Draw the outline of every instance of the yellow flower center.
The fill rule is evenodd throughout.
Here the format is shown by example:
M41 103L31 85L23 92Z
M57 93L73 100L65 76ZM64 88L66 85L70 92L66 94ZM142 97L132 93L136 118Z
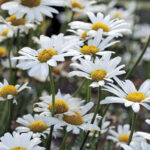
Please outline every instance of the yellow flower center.
M83 32L83 34L81 36L82 39L84 39L89 36L86 34L89 32L87 31Z
M109 32L110 30L108 26L109 25L107 25L103 23L97 22L98 23L94 23L92 26L92 30L96 30L97 31L99 29L103 29L104 32Z
M90 46L86 45L82 47L80 51L82 53L86 55L88 54L88 55L97 53L98 51L99 53L99 49L93 45L88 45Z
M99 131L95 130L91 130L90 133L92 134L96 133L94 134L99 134Z
M112 16L115 18L120 18L121 16L121 14L120 13L116 13Z
M17 15L13 15L11 16L6 19L6 20L11 23L11 25L15 26L24 25L25 25L25 22L24 18L17 19L16 16Z
M128 143L129 139L129 135L124 134L120 136L119 137L119 141L121 142Z
M7 51L2 47L0 47L0 58L6 56L7 55Z
M15 147L9 150L27 150L22 147Z
M81 115L82 114L80 114L76 112L73 112L76 114L72 115L64 115L63 120L70 124L75 125L79 125L83 124L83 119Z
M69 108L68 104L64 101L62 100L57 99L56 101L55 99L55 114L59 114L67 112ZM52 103L50 103L49 108L50 111L52 111Z
M92 80L97 82L104 79L107 74L108 73L104 70L96 70L92 72L90 76L91 76Z
M72 7L72 8L76 8L83 9L83 7L79 2L74 1L70 2L70 3Z
M42 132L46 130L47 128L46 124L41 121L34 121L36 122L32 122L29 127L30 127L30 130L34 132Z
M13 95L14 96L18 94L18 91L16 87L12 85L7 85L3 87L2 87L0 91L0 96L4 98L7 98L8 95Z
M0 5L7 2L11 1L13 0L0 0Z
M41 2L41 0L21 0L21 4L27 7L30 7L31 8L39 6Z
M10 29L6 29L1 32L1 36L7 36L8 33Z
M140 102L146 98L146 97L143 93L139 92L133 92L129 94L126 96L127 101L128 100L134 102Z
M38 60L42 63L47 62L52 56L57 55L57 52L55 50L51 49L46 49L42 51L38 54Z

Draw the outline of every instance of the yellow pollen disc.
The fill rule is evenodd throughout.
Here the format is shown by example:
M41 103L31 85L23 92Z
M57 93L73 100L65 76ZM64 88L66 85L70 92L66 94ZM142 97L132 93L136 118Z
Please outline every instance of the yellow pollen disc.
M94 23L92 26L92 30L96 30L97 31L99 29L103 29L104 32L109 32L110 30L108 26L109 25L107 25L103 23L97 22L98 23Z
M81 115L82 114L80 114L76 112L73 112L76 114L72 115L64 115L63 120L70 124L75 125L79 125L83 124L83 119Z
M79 2L74 1L70 2L70 3L72 7L72 8L76 8L83 9L83 7Z
M2 47L0 47L0 58L6 56L7 55L7 51Z
M7 2L11 1L13 0L0 0L0 5Z
M69 106L68 105L65 101L57 99L56 101L55 99L55 114L59 114L67 112L69 110ZM49 109L52 113L52 103L51 104L50 102Z
M129 135L124 134L120 136L119 137L119 141L121 142L128 143L129 139Z
M99 49L93 45L88 45L90 46L86 45L82 47L80 51L82 53L86 55L88 54L88 55L97 53L98 51L99 53Z
M90 133L92 134L96 133L97 135L99 132L100 131L92 130L91 130Z
M7 98L8 95L13 95L14 96L18 94L18 91L16 87L12 85L7 85L3 87L2 87L0 91L0 96L4 98Z
M6 29L1 32L1 36L7 36L8 33L10 29Z
M42 132L46 130L47 128L46 124L44 122L40 121L34 121L36 122L32 122L29 127L31 131L36 132Z
M42 63L47 62L52 56L57 55L57 52L55 50L51 49L46 49L42 51L38 54L38 60Z
M27 150L21 147L15 147L9 150Z
M25 25L25 20L22 18L18 19L17 20L16 15L11 15L13 16L8 17L6 20L11 23L11 25L15 26L24 25Z
M21 0L21 4L27 7L30 7L31 8L39 6L41 2L41 0Z
M115 18L120 18L121 16L121 14L120 13L116 13L112 16Z
M140 102L146 98L146 97L143 93L139 92L133 92L129 94L126 96L127 101L128 100L134 102Z
M81 36L82 39L84 39L89 36L86 34L89 32L87 31L85 31Z
M108 73L104 70L96 70L92 72L90 76L91 76L92 80L97 82L104 79L107 74Z

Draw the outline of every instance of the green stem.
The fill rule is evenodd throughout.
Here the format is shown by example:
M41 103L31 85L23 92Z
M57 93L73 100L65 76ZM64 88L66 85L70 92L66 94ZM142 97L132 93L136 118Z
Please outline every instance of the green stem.
M83 87L86 82L86 80L84 80L77 90L74 92L72 96L75 97L77 94L78 96L78 94Z
M49 70L50 85L52 97L52 117L54 117L55 109L55 91L54 82L52 74L52 68L50 65ZM49 150L51 149L52 133L53 133L54 126L51 126L51 128L48 138L46 145L46 149Z
M91 80L87 79L87 95L86 102L88 103L90 101L91 95L91 90L90 83L91 85Z
M128 146L132 140L133 135L135 128L136 117L136 113L134 112L133 111L132 123L130 135L128 143Z
M65 145L68 134L66 129L65 128L65 132L63 140L59 149L60 150L65 150Z
M136 62L133 66L129 71L125 77L125 79L129 78L137 66L141 60L146 51L148 46L149 46L150 40L150 35L149 37L142 51L142 52L138 58Z
M96 114L97 115L100 104L101 96L101 87L99 87L98 92L98 100L95 110L94 115L92 119L91 124L93 124L96 118ZM80 149L81 150L83 149L86 142L88 138L90 131L88 131L84 138L82 143Z

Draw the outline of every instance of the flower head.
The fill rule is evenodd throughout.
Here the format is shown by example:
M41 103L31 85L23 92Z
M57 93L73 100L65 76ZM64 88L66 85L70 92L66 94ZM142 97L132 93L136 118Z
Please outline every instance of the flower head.
M109 85L105 86L104 90L108 91L117 96L112 96L106 97L106 99L101 102L101 104L116 103L124 103L125 107L132 107L132 108L134 112L139 112L140 108L140 105L144 106L146 109L150 110L150 106L148 104L150 101L150 80L146 80L140 87L139 90L137 90L132 82L133 81L128 80L122 81L116 78L117 79L115 79L119 86L119 87L113 84L109 83Z

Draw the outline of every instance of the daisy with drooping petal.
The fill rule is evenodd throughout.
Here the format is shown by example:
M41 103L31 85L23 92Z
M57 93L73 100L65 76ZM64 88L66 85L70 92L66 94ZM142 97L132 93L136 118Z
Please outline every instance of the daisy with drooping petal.
M79 46L77 49L77 47L73 48L75 49L69 50L70 55L74 56L73 59L74 60L81 58L81 57L90 58L94 55L102 55L107 53L111 51L103 51L107 48L113 45L119 41L115 41L111 42L114 37L112 36L108 36L107 38L103 38L102 36L103 32L101 29L99 29L94 38L89 40L88 39L87 45L82 45L82 47Z
M126 125L121 126L123 125L118 125L117 130L118 131L114 131L114 129L110 129L109 132L109 136L107 136L107 139L111 140L116 143L117 146L120 146L122 144L128 144L129 139L130 135L130 125L128 124L124 124ZM133 136L131 143L132 141L137 142L141 142L143 139L144 141L144 139L136 134L136 131L135 133L134 131Z
M80 129L83 130L87 131L87 130L89 131L94 130L98 131L100 130L98 126L95 124L91 124L91 120L92 120L94 114L92 113L87 114L88 111L93 107L93 103L91 102L89 103L88 103L84 106L80 107L82 108L76 112L77 111L72 112L72 114L66 114L62 116L55 117L51 117L51 119L54 123L55 121L54 127L57 129L59 129L63 127L66 127L67 132L68 132L72 131L74 134L78 134L80 133ZM99 117L98 115L97 117Z
M62 6L62 5L61 1L57 0L49 0L51 1L43 0L18 0L16 1L8 2L3 4L1 7L3 9L8 11L10 15L16 14L16 17L19 19L25 16L26 19L30 21L39 20L37 21L42 21L43 19L42 13L43 14L47 16L52 17L53 17L52 13L58 13L58 11L50 6Z
M46 135L50 134L49 133L51 124L53 124L49 118L50 117L47 117L43 115L39 115L35 114L33 117L31 114L26 114L28 115L25 115L21 118L19 118L15 121L21 125L22 126L17 127L16 130L17 132L22 133L32 133L33 138L38 137L44 136L42 137L46 138Z
M66 37L62 34L57 35L53 36L50 39L49 37L42 35L40 37L40 44L41 48L38 50L37 51L28 47L26 47L20 50L19 53L23 56L19 56L12 59L17 59L21 60L17 66L17 67L22 69L25 70L29 70L28 74L32 77L36 76L40 74L42 76L46 79L48 76L49 70L49 66L57 66L57 61L62 62L65 60L64 58L66 51L73 47L74 46L79 44L78 39L73 39Z
M0 42L1 42L9 38L12 38L14 33L12 29L7 25L3 24L1 24L0 27Z
M0 101L9 100L10 99L14 99L17 94L18 96L18 93L27 88L30 88L28 87L27 86L28 83L24 83L22 86L17 84L18 85L13 86L15 85L11 85L6 81L8 80L4 79L4 83L0 83Z
M55 115L59 115L66 114L66 115L70 113L72 114L72 111L78 111L83 103L85 102L80 100L82 99L78 98L75 98L73 97L69 94L62 94L59 90L57 94L55 96ZM46 115L51 116L52 108L52 95L48 96L39 97L41 98L39 99L43 101L41 102L39 102L35 104L36 108L35 106L34 111L39 112Z
M74 63L70 65L80 70L78 71L73 71L68 74L72 77L73 76L75 76L84 77L88 79L92 80L91 87L95 87L104 86L106 81L111 82L113 82L113 78L117 76L125 73L125 71L124 70L120 70L125 66L123 65L118 66L121 60L121 57L116 57L112 59L111 58L111 54L109 53L106 54L101 57L103 58L98 58L97 56L94 62L91 60L85 60L80 58L80 64L78 63Z
M122 33L131 33L130 29L129 24L124 21L125 20L115 19L111 19L111 17L109 15L105 17L104 16L103 14L99 12L99 14L98 12L96 17L92 12L88 12L89 20L90 18L91 23L86 23L79 21L74 21L69 24L69 25L71 28L72 29L82 29L86 31L92 30L96 32L100 29L102 29L104 34L107 35L115 35L116 37L118 36L122 36Z
M101 104L119 103L124 103L125 107L132 107L133 111L135 112L139 112L140 110L140 105L141 105L147 109L150 110L150 107L148 103L150 103L150 80L146 80L140 87L138 91L132 82L133 81L128 80L122 81L116 78L116 81L119 86L119 87L113 84L109 83L103 90L107 91L117 96L112 96L106 97L102 102L101 100Z
M10 28L14 33L16 37L17 35L18 29L20 33L26 33L26 35L29 31L31 29L35 30L36 29L38 24L40 23L36 21L37 22L32 23L23 18L17 19L15 14L13 15L12 15L8 17L5 19L1 16L0 17L0 22L8 26L8 28Z
M32 139L32 134L28 133L23 133L21 134L14 132L12 134L8 133L5 133L3 137L1 137L0 148L2 150L45 150L45 148L44 147L40 147L39 145L41 142L42 141L38 138L36 138Z

